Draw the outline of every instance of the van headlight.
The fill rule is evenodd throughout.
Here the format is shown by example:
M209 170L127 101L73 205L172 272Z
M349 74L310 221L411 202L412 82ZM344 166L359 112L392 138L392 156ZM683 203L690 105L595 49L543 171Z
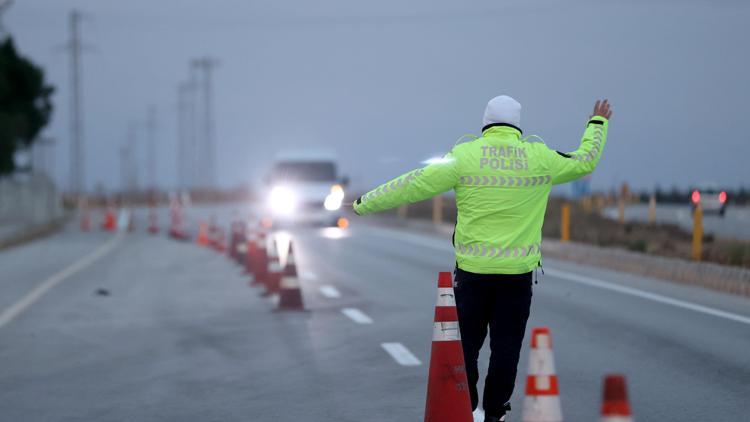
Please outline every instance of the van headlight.
M340 209L345 195L343 189L341 185L332 186L330 194L325 198L324 205L325 209L329 211L334 211Z
M269 203L271 210L275 213L283 215L289 215L293 214L297 206L298 199L292 190L286 187L281 186L277 186L271 189L269 197Z

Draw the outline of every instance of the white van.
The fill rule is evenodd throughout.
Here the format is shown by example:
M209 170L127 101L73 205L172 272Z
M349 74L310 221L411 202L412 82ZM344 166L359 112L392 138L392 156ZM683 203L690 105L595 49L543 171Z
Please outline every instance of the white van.
M348 183L348 178L339 176L337 166L337 160L334 154L305 152L289 152L278 154L265 179L266 209L275 224L296 223L317 223L327 225L336 225L342 216L342 206L345 195L344 189Z

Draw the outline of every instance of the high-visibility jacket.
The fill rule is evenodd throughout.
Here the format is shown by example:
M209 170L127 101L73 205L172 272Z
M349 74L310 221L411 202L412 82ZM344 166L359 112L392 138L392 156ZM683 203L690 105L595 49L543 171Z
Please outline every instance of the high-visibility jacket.
M576 151L566 154L548 148L544 143L523 139L520 129L504 123L486 126L482 136L472 141L458 144L438 162L413 170L390 181L365 194L354 203L354 211L360 216L420 201L450 190L455 190L458 213L453 241L458 267L466 271L483 274L520 274L532 271L541 264L542 227L551 186L575 180L592 172L598 164L607 138L608 120L596 115L587 124L580 146Z

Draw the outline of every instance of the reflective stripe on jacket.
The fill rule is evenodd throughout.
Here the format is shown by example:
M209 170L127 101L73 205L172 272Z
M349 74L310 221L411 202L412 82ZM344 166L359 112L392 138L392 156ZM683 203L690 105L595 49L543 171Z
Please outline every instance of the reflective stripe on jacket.
M597 115L587 125L579 148L574 152L563 154L550 149L543 142L530 142L521 138L521 130L509 125L492 125L484 130L483 135L475 140L457 145L438 162L409 172L378 187L362 196L353 206L357 214L364 215L424 200L451 189L455 190L458 213L454 242L458 267L466 271L483 274L519 274L531 271L541 263L542 226L551 186L575 180L592 172L598 164L607 138L608 120Z

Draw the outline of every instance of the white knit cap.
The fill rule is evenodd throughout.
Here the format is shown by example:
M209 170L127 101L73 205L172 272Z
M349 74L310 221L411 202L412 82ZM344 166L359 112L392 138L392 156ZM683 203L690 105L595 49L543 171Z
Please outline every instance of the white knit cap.
M483 125L485 126L497 123L503 123L510 124L516 127L520 128L521 114L521 104L511 97L506 95L502 95L491 99L488 103L484 114Z

